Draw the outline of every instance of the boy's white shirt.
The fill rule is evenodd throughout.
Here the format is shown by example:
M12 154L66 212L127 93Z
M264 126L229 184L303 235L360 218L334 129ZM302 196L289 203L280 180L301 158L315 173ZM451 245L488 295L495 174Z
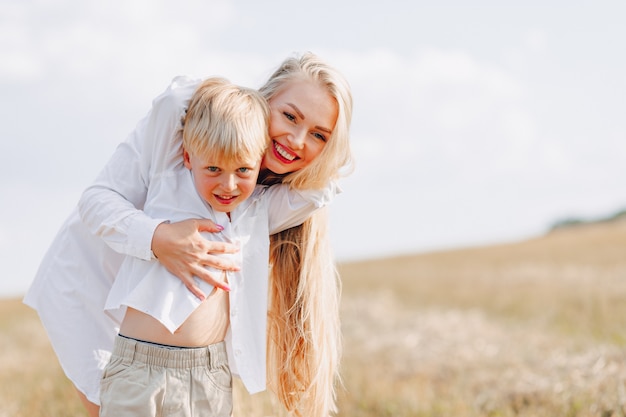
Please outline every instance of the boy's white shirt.
M336 192L334 184L321 191L295 192L285 185L257 186L251 196L232 211L230 222L226 213L214 212L197 194L190 171L183 167L181 161L180 167L161 176L158 180L153 180L144 210L146 214L156 217L167 217L172 222L192 218L208 218L225 228L220 234L202 233L209 239L234 243L240 245L240 252L231 256L239 258L242 268L237 272L228 272L230 307L230 327L227 342L231 371L239 376L250 393L265 390L266 372L266 327L268 284L269 235L302 223L314 210L327 204ZM173 333L199 305L200 301L185 286L182 281L170 273L156 260L147 261L128 256L124 261L109 294L105 308L119 314L119 310L128 306L153 316ZM209 294L214 288L202 280L195 279L204 293Z

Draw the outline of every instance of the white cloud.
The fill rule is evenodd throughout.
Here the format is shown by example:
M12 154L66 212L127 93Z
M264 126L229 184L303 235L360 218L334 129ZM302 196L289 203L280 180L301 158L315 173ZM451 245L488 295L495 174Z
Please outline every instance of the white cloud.
M43 71L43 66L37 50L31 29L25 22L24 10L20 7L18 2L4 2L0 4L0 50L3 56L0 62L0 80L23 81L39 76Z
M482 62L463 52L430 48L402 55L386 50L367 51L361 54L351 53L337 64L348 76L354 89L356 106L355 113L354 142L359 158L367 164L415 162L430 170L432 159L488 168L497 166L497 161L489 159L495 150L514 155L526 144L534 141L534 120L526 107L524 82L505 70L490 62ZM416 174L425 173L417 169Z
M529 51L537 53L541 53L546 52L549 48L548 43L548 39L547 35L544 30L537 28L530 28L524 36L524 45Z
M0 48L5 58L0 62L0 74L5 83L11 78L24 80L33 79L52 72L57 76L102 79L113 74L131 79L153 74L176 73L178 68L189 68L200 69L203 64L214 63L221 57L220 46L214 39L235 18L232 2L222 0L181 2L161 1L100 2L96 1L75 2L68 0L62 3L40 1L8 2L1 5Z

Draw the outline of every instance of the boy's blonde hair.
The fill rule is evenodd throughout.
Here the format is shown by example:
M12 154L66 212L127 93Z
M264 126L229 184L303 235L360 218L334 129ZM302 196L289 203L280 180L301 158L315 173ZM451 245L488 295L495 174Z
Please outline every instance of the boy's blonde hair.
M291 414L309 417L325 417L336 411L336 384L340 382L339 367L341 352L341 333L339 315L340 281L334 263L328 235L327 209L320 209L301 225L271 236L270 259L271 263L268 332L268 384ZM320 155L307 167L282 177L282 182L299 189L323 187L328 181L348 172L352 165L349 137L352 109L352 98L349 85L342 75L310 52L299 57L289 58L277 69L260 91L268 101L293 79L306 79L323 87L338 104L338 117L332 133Z
M268 127L269 119L269 107L265 99L256 90L235 85L223 78L213 77L205 80L199 85L192 97L183 121L183 146L189 153L198 157L207 157L212 156L229 161L236 160L251 160L260 161L269 143Z

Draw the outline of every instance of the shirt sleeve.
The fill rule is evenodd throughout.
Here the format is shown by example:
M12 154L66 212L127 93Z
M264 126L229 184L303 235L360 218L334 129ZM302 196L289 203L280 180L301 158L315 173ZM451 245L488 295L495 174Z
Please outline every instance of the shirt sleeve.
M330 204L336 195L343 192L336 182L330 181L326 187L320 190L302 190L292 189L289 185L283 184L271 186L267 188L265 198L268 198L269 233L274 234L301 224L315 211Z
M79 201L78 208L82 221L92 233L100 237L114 250L120 253L148 260L152 259L151 242L154 231L158 225L169 219L153 219L142 211L147 198L151 180L182 160L182 121L191 97L201 80L184 77L176 77L164 93L153 100L151 110L138 124L125 141L118 146L110 159L91 186L84 191Z

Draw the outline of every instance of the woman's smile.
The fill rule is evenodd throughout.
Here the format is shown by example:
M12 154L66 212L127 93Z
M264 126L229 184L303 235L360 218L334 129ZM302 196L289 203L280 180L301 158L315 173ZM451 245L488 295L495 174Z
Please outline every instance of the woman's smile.
M279 143L273 140L273 148L276 155L279 158L286 164L290 163L299 158L297 155Z

